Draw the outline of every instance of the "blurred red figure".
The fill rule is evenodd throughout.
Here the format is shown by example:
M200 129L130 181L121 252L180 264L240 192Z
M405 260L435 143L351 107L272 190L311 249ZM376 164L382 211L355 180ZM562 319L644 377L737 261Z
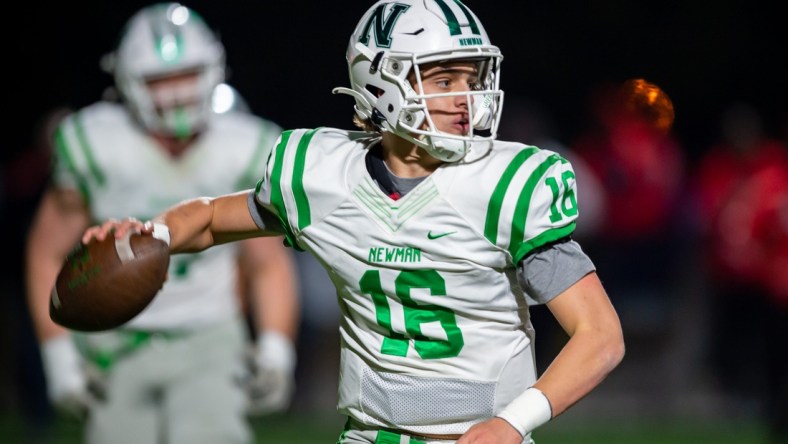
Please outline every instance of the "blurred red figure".
M711 148L700 162L697 177L697 204L701 220L701 228L709 238L709 259L713 278L741 285L753 285L772 289L771 293L788 307L788 276L788 266L785 262L788 252L783 253L788 221L788 173L786 147L780 141L765 137L756 111L745 105L735 105L728 110L723 122L724 140ZM783 263L782 274L773 268Z
M655 85L641 79L634 79L617 86L604 86L599 89L591 103L598 128L580 137L574 145L574 149L585 159L602 183L606 194L607 211L601 234L605 238L620 239L624 240L646 236L661 232L669 224L683 175L684 164L682 151L670 132L674 117L673 106L668 96Z
M739 397L735 399L737 405L747 405L748 400L756 400L770 426L774 444L788 442L788 357L784 352L788 347L788 335L784 332L788 321L788 146L765 135L761 119L756 109L744 104L735 104L725 112L722 122L722 140L710 149L700 161L695 179L694 196L700 231L705 246L708 286L714 298L712 302L714 326L712 350L712 362L725 390Z
M743 284L750 284L765 290L771 298L772 302L788 310L788 164L782 155L773 162L755 170L750 177L743 178L727 200L722 205L713 226L714 252L713 258L717 264L715 271L719 274L728 273L727 279L737 279Z
M680 264L676 260L676 249L685 245L675 239L681 235L679 211L680 193L684 178L684 157L678 142L670 132L675 113L670 99L659 87L642 79L635 79L619 84L600 85L591 96L591 127L571 144L572 148L587 164L601 186L605 208L593 242L585 243L587 251L596 256L596 262L608 272L604 278L621 311L622 323L630 336L664 341L664 328L671 320L673 287ZM654 368L654 354L642 355L645 368Z

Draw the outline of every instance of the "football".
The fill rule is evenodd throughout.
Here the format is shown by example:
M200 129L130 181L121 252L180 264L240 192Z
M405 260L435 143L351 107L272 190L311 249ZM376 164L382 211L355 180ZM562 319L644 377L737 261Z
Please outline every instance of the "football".
M80 243L67 257L58 275L50 297L50 318L61 326L78 331L92 332L113 329L129 321L148 306L165 282L170 258L168 245L150 234L130 233L119 240L110 235L102 241L92 240L87 244Z

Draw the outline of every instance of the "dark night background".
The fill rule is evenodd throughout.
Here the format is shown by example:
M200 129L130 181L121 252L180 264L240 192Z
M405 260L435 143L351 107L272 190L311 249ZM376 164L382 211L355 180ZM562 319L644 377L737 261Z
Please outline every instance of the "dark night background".
M582 129L588 114L587 100L592 89L601 82L617 82L640 76L660 85L672 98L676 111L675 130L692 158L717 138L720 114L724 106L736 100L751 102L762 111L769 131L777 135L785 129L788 70L784 14L778 12L780 2L736 0L675 2L640 2L609 0L595 2L470 0L466 1L483 22L492 41L502 49L505 58L501 83L509 99L516 97L535 101L554 117L561 138L568 142ZM283 127L350 126L351 98L330 95L331 87L347 84L344 52L348 36L370 1L296 2L195 1L188 3L205 17L227 46L230 80L246 98L253 110L280 123ZM40 114L56 106L82 107L99 98L103 88L111 84L111 77L98 68L99 57L114 48L121 26L130 15L148 2L57 2L48 1L19 4L22 13L6 16L20 28L4 40L13 53L6 66L13 79L6 104L15 129L13 141L2 152L3 161L25 148Z
M570 1L537 1L463 0L479 17L491 39L504 52L501 85L506 94L504 121L509 111L510 124L520 124L513 103L534 103L554 124L553 136L569 146L592 125L590 99L601 85L642 77L660 86L671 97L675 110L674 133L689 164L696 162L720 137L720 121L728 105L741 102L753 105L764 119L766 134L788 143L788 40L782 2L758 0L676 1L650 2L626 0ZM29 323L22 280L25 235L40 192L45 183L47 157L35 139L37 127L48 112L61 107L77 109L99 100L113 78L99 68L100 57L114 49L122 26L131 15L151 1L96 1L72 2L47 0L17 4L4 15L2 32L5 52L4 128L11 136L0 149L0 210L5 249L0 287L0 440L4 443L3 410L21 411L26 418L48 418L36 345ZM627 331L627 359L601 390L567 416L575 418L622 415L628 418L671 414L690 418L711 416L732 441L675 438L668 443L726 442L757 442L729 434L742 428L728 418L761 418L758 405L731 395L730 385L717 381L718 367L703 367L707 347L719 332L708 324L716 301L703 280L701 254L685 228L686 213L671 212L669 218L679 229L649 245L665 249L662 259L653 252L659 248L622 250L623 263L601 266L610 282L650 259L667 261L640 268L664 272L656 280L639 282L638 292L658 297L641 306L613 291ZM330 94L333 87L348 85L345 52L350 33L372 1L276 1L205 0L184 2L201 14L226 45L230 84L237 88L255 113L273 120L286 129L323 126L352 128L352 98ZM305 321L300 343L299 384L294 411L316 406L334 413L337 345L335 321L319 308L312 327ZM762 374L744 355L732 358L746 383L759 386ZM760 351L767 343L755 329L746 345ZM548 349L552 346L550 329L537 327ZM333 302L334 295L321 290L312 296ZM765 324L759 314L749 319L750 325ZM616 247L600 243L602 252L616 253ZM641 438L619 441L603 439L597 442L647 442ZM597 430L619 430L604 423ZM654 203L638 196L644 206ZM342 424L329 427L332 435ZM305 296L312 291L305 280ZM559 421L554 431L568 423Z

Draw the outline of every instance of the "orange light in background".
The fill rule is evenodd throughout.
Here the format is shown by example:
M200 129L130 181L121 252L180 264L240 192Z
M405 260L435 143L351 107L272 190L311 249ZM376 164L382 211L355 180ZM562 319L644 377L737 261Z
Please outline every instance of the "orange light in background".
M627 110L635 113L646 119L654 128L664 132L670 131L675 118L675 113L672 101L668 95L658 86L641 78L626 80L620 90L622 99Z

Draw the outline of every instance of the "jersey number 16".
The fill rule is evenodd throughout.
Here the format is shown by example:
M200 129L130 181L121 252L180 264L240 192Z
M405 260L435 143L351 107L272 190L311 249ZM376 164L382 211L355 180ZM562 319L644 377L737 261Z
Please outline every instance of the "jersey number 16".
M463 334L457 325L455 313L446 308L430 304L417 304L410 295L411 288L427 288L432 296L446 296L445 281L436 270L402 270L395 279L395 292L403 307L406 334L396 332L392 329L391 312L387 296L382 288L379 270L367 270L359 282L362 293L371 295L376 308L377 323L388 331L388 336L384 338L381 350L383 354L398 356L406 356L409 346L409 339L413 339L415 350L422 359L434 359L454 357L458 355L464 346ZM427 337L422 332L421 324L437 321L446 334L446 340Z

